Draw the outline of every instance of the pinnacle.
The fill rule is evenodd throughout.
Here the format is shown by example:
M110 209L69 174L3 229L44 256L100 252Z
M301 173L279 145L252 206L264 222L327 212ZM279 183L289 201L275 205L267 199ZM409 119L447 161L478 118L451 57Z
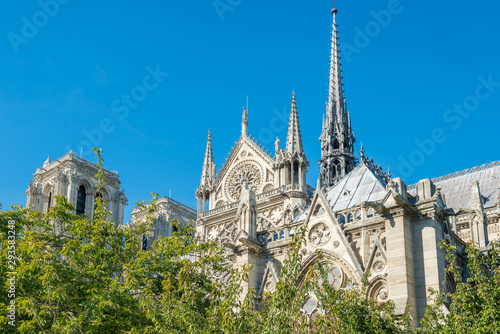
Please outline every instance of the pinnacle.
M303 148L301 135L296 104L296 95L293 90L292 97L292 102L290 114L288 133L287 138L286 149L290 154L299 153L303 153Z

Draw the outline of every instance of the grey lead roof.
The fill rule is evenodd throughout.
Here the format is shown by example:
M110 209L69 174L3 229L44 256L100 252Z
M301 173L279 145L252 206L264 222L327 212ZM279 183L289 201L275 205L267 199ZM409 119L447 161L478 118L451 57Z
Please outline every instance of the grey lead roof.
M436 178L432 179L437 188L441 188L441 193L445 195L445 200L448 208L468 208L470 205L470 189L472 181L477 180L479 184L484 203L485 208L492 207L496 205L499 199L500 193L500 161L490 163L486 164ZM364 164L357 165L357 167L326 193L326 197L331 207L333 212L353 207L364 201L375 201L383 199L386 194L386 183L373 173L373 171ZM306 218L310 208L308 208L300 215L293 220L300 221ZM408 192L413 196L416 194L416 183L407 187Z
M364 164L360 164L331 189L327 192L326 197L334 212L356 206L357 205L364 201L375 201L383 199L386 194L386 183L378 177Z
M471 168L436 178L432 179L436 186L436 188L440 188L445 197L446 204L448 208L470 208L470 189L472 181L478 181L485 208L492 207L496 205L498 201L500 192L500 161L493 162ZM408 186L408 193L415 195L416 184Z

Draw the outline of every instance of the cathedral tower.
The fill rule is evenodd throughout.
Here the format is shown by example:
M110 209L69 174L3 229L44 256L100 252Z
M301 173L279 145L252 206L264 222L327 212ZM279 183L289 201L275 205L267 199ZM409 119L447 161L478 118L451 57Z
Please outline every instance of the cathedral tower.
M320 175L321 184L325 187L333 186L340 179L353 170L356 162L354 155L354 135L351 128L351 124L344 97L341 66L340 59L340 52L336 19L337 10L333 8L332 12L333 16L330 71L329 94L326 110L326 114L323 119L322 133L320 138L321 144Z
M36 172L33 176L33 180L29 182L29 186L25 193L27 196L27 205L37 211L46 212L55 205L55 201L54 197L59 195L66 196L69 201L73 203L76 214L84 214L91 218L94 216L95 204L95 199L98 197L104 198L107 202L107 209L111 211L111 215L110 220L117 225L123 224L124 220L124 209L128 201L120 182L118 173L114 171L105 170L107 180L105 186L98 192L96 173L100 170L98 166L77 156L71 151L62 157L52 162L50 157L45 161L42 168L37 168Z

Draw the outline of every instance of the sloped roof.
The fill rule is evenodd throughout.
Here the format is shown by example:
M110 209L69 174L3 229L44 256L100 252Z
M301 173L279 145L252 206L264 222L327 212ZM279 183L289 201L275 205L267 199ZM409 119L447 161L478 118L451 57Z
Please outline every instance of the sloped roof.
M377 176L374 173L366 164L360 164L331 189L326 194L327 199L334 212L356 206L357 205L364 201L375 201L383 199L386 194L386 183Z
M376 175L365 163L361 163L342 179L325 194L333 212L353 207L364 201L375 201L383 199L386 195L386 182ZM310 206L292 221L294 222L305 220L311 208Z
M432 179L437 188L440 188L445 197L446 204L448 208L470 208L470 189L472 181L478 181L485 208L492 207L497 204L500 192L500 161L493 162L471 168ZM416 195L416 183L407 187L410 194Z

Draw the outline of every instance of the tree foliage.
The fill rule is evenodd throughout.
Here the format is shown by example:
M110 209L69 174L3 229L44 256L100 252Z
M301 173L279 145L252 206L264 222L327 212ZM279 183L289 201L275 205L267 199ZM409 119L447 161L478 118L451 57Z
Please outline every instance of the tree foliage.
M446 242L441 242L440 246L446 250L448 264L445 271L453 280L456 284L455 291L443 292L434 291L432 303L428 306L419 331L423 333L500 333L500 244L496 242L490 243L488 252L481 251L473 242L467 244L464 255L468 265L464 269L460 264L460 257L456 247ZM445 301L451 301L449 308L445 308Z

